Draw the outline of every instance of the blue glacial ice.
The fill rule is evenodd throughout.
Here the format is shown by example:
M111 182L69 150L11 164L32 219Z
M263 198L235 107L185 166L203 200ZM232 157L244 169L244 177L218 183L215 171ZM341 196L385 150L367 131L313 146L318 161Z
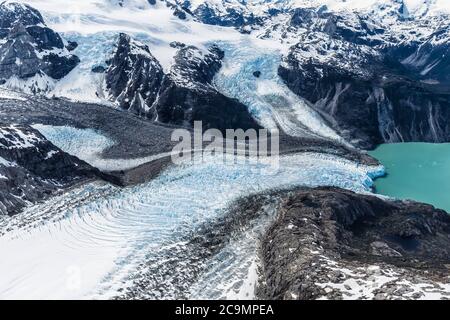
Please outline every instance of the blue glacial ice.
M115 144L115 141L98 131L89 128L85 129L76 128L69 126L57 126L38 124L32 125L36 129L50 141L60 149L85 161L91 165L103 171L110 171L127 170L165 156L170 155L170 153L166 153L137 158L127 159L113 158L106 158L102 155L104 151Z
M345 142L303 99L297 96L286 86L278 75L277 71L281 58L281 54L278 50L252 45L247 39L243 42L222 42L218 45L226 52L223 66L214 79L214 83L218 90L226 95L237 99L249 107L250 112L264 127L273 129L279 126L288 134L294 136L308 136L325 138ZM256 70L261 73L259 77L252 75Z
M157 179L142 185L121 189L97 182L78 188L40 204L29 207L20 217L0 218L0 251L3 260L0 266L0 298L109 298L118 294L118 290L131 286L130 278L142 262L155 260L163 261L161 248L174 245L183 247L182 237L207 222L219 218L232 201L239 197L275 188L328 185L337 186L360 192L368 192L373 182L368 174L377 172L378 168L366 167L332 156L306 153L281 157L279 170L271 175L264 175L256 169L264 169L265 164L241 164L229 165L214 161L201 164L175 166L164 172ZM217 259L210 271L198 280L201 290L196 290L199 284L192 284L191 297L250 297L255 276L256 250L255 235L243 235L244 241L233 242L221 252L227 259ZM223 265L228 260L228 267L218 272L218 268ZM164 295L154 296L150 291L149 298L164 298ZM214 279L214 288L211 288L211 282L204 279Z

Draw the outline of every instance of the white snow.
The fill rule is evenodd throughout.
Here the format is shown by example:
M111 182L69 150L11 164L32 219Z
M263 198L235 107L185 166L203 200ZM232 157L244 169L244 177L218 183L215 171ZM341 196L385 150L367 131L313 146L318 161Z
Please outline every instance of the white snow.
M350 270L339 265L334 262L332 263L328 262L330 271L334 270L344 274L345 280L340 283L335 283L331 282L327 283L317 283L318 286L330 291L332 288L341 292L345 300L350 300L365 299L365 300L374 299L376 291L388 283L393 282L398 279L398 276L382 270L377 266L370 266L357 271Z
M55 87L56 80L53 79L44 73L40 74L37 74L32 77L25 79L21 79L15 76L11 77L12 78L7 79L5 83L0 86L10 90L22 92L30 94L47 94L51 92Z
M2 157L0 157L0 165L7 167L15 166L15 164L7 160Z
M334 185L362 192L367 191L371 181L367 172L377 168L366 168L345 160L330 156L315 154L302 154L282 157L280 170L273 176L264 176L257 169L264 169L264 163L252 168L249 164L237 165L225 165L215 161L198 165L179 166L164 172L156 179L143 185L122 189L94 184L73 190L70 194L52 199L43 204L30 207L18 218L0 221L0 234L8 228L9 232L0 237L0 253L2 260L0 267L0 298L108 298L117 293L119 288L127 285L129 277L138 265L151 258L162 259L160 250L169 244L181 245L179 237L193 230L203 223L220 216L231 201L240 196L273 188L297 185L315 186L320 185ZM239 274L250 281L236 282L230 292L221 292L225 297L236 292L246 293L252 285L255 251L248 252L247 242L243 240L244 247L238 246L231 250L241 259L240 269L233 263L229 274L226 269L215 275L215 285L220 288L228 288L227 284L233 281L233 270L240 270ZM25 221L32 221L30 227ZM192 297L197 297L194 291Z
M94 66L102 65L105 66L105 62L111 54L118 34L106 32L100 32L94 36L88 35L81 35L77 33L69 33L64 35L67 39L78 42L78 47L72 53L80 57L80 63L65 77L56 83L54 89L47 95L52 95L64 97L77 101L104 104L110 104L105 95L103 86L104 80L104 74L99 73L95 73L91 71Z
M49 151L44 159L46 160L49 159L55 155L58 154L58 151L54 150L50 150L52 151Z
M0 157L0 166L5 167L11 167L16 166L16 164L7 160L2 157ZM0 173L0 179L6 180L10 179L8 177Z

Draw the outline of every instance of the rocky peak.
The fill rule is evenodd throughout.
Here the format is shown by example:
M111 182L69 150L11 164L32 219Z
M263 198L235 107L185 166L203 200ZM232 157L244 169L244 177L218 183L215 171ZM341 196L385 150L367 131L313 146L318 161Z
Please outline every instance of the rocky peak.
M169 72L165 75L160 64L153 56L148 47L125 34L120 34L118 39L117 48L112 57L108 62L109 66L105 76L106 86L111 98L122 108L144 117L164 123L187 126L192 126L195 120L203 121L206 128L212 127L222 129L259 127L249 114L246 106L219 93L211 84L214 77L221 67L224 54L217 46L213 46L206 50L180 43L172 43L178 50L174 58L174 62Z
M0 19L0 29L9 29L13 27L17 22L19 22L26 26L41 25L39 24L45 25L42 15L35 9L28 5L20 3L8 1L4 1L0 3L0 15L3 19Z
M164 75L162 67L150 52L149 47L133 39L122 32L119 36L116 50L112 58L108 61L109 67L105 76L106 86L112 100L116 101L121 108L128 110L145 117L152 118L156 116L155 111L151 108L157 97L162 81Z
M49 82L60 79L66 75L77 65L79 61L78 57L71 55L63 40L59 35L46 26L41 14L35 9L27 5L7 1L0 4L0 80L6 87L28 91L35 93L44 92L50 88ZM18 81L13 79L18 79L23 82L23 86L15 87ZM37 77L32 81L26 80L33 77ZM66 45L72 48L74 43Z

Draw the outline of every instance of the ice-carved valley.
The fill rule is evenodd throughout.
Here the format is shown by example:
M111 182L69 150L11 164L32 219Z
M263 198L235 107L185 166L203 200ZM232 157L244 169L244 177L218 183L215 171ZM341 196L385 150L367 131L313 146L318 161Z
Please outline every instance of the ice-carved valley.
M132 280L138 278L145 268L151 268L154 261L165 262L165 254L182 250L187 235L203 225L212 223L223 215L232 201L242 196L278 188L328 185L341 187L360 192L368 192L372 184L372 177L380 173L381 168L361 166L350 161L323 154L305 153L281 157L279 171L265 170L268 164L245 163L230 165L211 159L195 165L189 164L171 167L154 180L142 185L122 189L96 182L75 189L37 205L31 206L22 214L12 218L0 217L0 251L3 261L0 265L0 298L110 298L119 295L121 291L134 285ZM186 284L192 290L181 294L191 298L201 297L250 298L254 284L258 233L253 229L239 236L242 241L233 241L210 261L212 267L203 273L192 283ZM147 298L168 298L171 292L163 294L156 290L147 292ZM170 286L177 279L174 275L164 279L165 284ZM267 216L257 228L263 227L271 219Z
M171 152L137 158L119 159L120 158L110 159L102 156L103 151L114 145L115 141L99 132L92 129L81 129L68 126L57 126L38 124L32 125L36 129L55 145L64 151L79 158L102 171L114 171L131 169L143 164L166 156L170 156Z

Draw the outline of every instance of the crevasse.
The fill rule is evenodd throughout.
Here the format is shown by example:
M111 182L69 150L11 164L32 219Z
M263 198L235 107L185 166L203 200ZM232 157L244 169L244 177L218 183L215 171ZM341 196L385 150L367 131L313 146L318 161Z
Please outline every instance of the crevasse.
M130 280L142 273L143 269L152 267L145 262L165 261L165 254L185 245L182 240L200 226L221 217L231 202L239 197L276 188L286 188L299 185L308 186L333 185L361 192L368 191L372 183L369 174L374 174L380 168L368 168L333 156L306 153L281 157L279 171L267 170L267 164L248 163L229 165L211 159L202 164L175 166L161 174L158 178L143 185L121 189L99 183L92 183L41 204L30 207L17 218L0 218L0 253L3 262L0 266L0 298L109 298L119 294L119 290L135 285ZM214 279L214 290L195 291L196 283L187 284L194 290L184 293L190 297L239 297L240 292L251 292L251 284L245 279L254 277L256 242L252 235L247 235L247 241L232 243L220 253L227 252L226 269L213 269L199 275L195 282L201 283L207 276ZM148 298L164 298L171 294L148 290ZM164 281L169 285L177 277L168 274ZM186 265L187 270L193 266Z

